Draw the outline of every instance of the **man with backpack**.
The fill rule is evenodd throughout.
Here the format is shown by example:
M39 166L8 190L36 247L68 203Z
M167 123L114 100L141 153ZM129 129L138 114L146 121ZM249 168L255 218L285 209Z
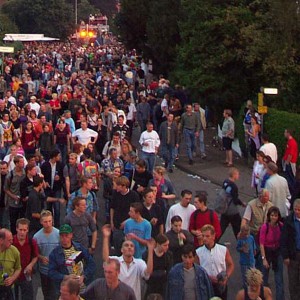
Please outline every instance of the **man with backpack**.
M245 204L239 199L238 188L235 183L239 178L239 169L231 167L229 171L229 178L224 180L222 187L223 190L225 190L226 194L225 200L227 205L225 211L221 212L221 217L220 222L222 233L221 237L230 223L236 238L240 231L241 217L238 209L238 205L245 206Z
M217 213L207 207L207 197L206 193L202 192L195 196L194 200L194 204L196 209L192 214L190 218L189 230L194 236L194 243L195 249L203 245L203 242L201 228L205 225L209 224L213 226L215 230L216 234L216 240L218 240L221 235L221 231L220 222Z
M85 148L83 152L84 156L84 160L81 163L82 176L84 176L92 179L92 191L95 193L97 193L99 189L100 183L100 168L98 164L91 159L91 151L89 148Z
M72 193L80 188L80 181L82 170L82 165L78 163L77 162L77 154L75 153L70 153L69 156L69 163L65 166L63 170L63 174L65 182L64 189L66 195L66 199L69 199Z

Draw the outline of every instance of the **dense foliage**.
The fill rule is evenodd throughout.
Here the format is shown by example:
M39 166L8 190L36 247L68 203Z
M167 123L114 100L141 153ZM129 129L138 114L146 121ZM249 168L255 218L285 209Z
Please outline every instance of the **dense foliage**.
M50 0L46 1L42 0L12 0L5 3L2 7L2 12L8 16L10 20L16 24L19 32L24 33L42 33L46 36L57 37L55 38L66 39L71 34L75 32L75 11L74 0ZM83 20L88 20L89 14L99 12L90 4L89 0L78 0L78 21ZM6 33L16 32L13 27L6 30Z
M121 11L116 18L121 39L127 47L134 48L153 59L155 72L171 76L174 82L180 83L188 88L195 99L203 99L212 108L221 110L226 106L238 110L242 102L249 98L254 98L261 87L277 87L281 93L266 104L270 106L296 111L300 111L298 103L298 91L300 87L300 46L298 41L300 8L298 1L284 0L185 0L178 1L172 0L151 1L123 0Z

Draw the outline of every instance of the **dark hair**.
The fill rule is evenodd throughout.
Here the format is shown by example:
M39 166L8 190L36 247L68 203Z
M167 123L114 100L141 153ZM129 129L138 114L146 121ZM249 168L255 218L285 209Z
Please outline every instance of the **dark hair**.
M164 234L158 234L155 238L156 243L161 245L162 244L167 243L165 242L169 241L168 237Z
M196 193L195 198L198 198L199 202L204 204L206 207L207 203L207 194L206 196L205 192L202 192L197 194Z
M278 219L277 223L279 223L280 222L282 217L281 218L281 214L279 208L275 206L271 206L273 207L270 207L267 213L267 222L269 223L271 221L270 218L271 214L274 213L278 215Z
M152 189L149 187L145 188L145 189L142 194L142 197L145 198L147 194L152 193L153 193Z
M183 197L187 194L188 195L192 195L192 192L190 190L186 189L185 189L181 191L181 197Z
M269 140L269 135L267 133L263 133L261 137L262 139L263 140L268 142Z
M25 172L26 174L34 168L37 166L33 163L28 163L25 168Z
M183 246L181 251L181 255L184 256L189 254L192 253L194 257L196 254L196 252L194 246L190 244L187 244Z
M131 203L130 206L130 207L134 208L135 212L138 213L142 214L143 208L143 204L139 202L133 202L135 203Z
M182 218L180 216L176 215L177 216L173 216L171 219L171 224L174 224L176 222L182 222Z
M52 151L51 152L49 156L50 158L51 159L59 155L60 153L61 152L57 149L56 149Z
M263 159L265 157L265 153L263 151L259 150L257 152L256 150L256 155L261 156Z
M38 187L42 182L43 184L43 180L44 180L42 177L36 176L33 178L33 185L34 187Z
M142 168L146 168L146 164L145 160L141 159L138 159L140 160L137 160L135 164L140 167Z

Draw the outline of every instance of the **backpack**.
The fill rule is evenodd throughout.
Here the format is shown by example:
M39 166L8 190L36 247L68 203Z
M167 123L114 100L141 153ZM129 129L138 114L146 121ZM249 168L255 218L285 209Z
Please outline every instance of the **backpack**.
M262 225L260 226L257 234L255 239L258 245L260 245L259 241L260 239L261 229L264 224ZM268 235L269 229L269 223L267 222L266 224L265 222L266 226L266 236ZM278 225L281 232L283 226L282 223L279 222Z
M197 217L200 212L199 210L196 210L194 214L194 224L195 224L194 228L195 226L194 230L198 229L196 227L196 223ZM210 216L210 225L213 225L213 211L214 210L208 209Z
M230 194L226 193L225 189L222 188L222 189L218 191L215 202L214 209L218 214L225 214L232 201L233 200Z
M98 165L97 163L90 160L86 160L81 163L81 164L83 171L83 175L88 178L91 178L93 183L93 185L92 189L98 190L99 188L97 182L97 177L99 176L98 171Z

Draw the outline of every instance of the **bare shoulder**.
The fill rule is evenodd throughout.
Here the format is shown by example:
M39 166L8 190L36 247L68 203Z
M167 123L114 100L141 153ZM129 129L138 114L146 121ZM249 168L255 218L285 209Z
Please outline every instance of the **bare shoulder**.
M266 300L272 300L272 292L270 288L268 287L264 287L264 295Z
M239 291L236 296L235 300L244 300L244 290L243 289Z

